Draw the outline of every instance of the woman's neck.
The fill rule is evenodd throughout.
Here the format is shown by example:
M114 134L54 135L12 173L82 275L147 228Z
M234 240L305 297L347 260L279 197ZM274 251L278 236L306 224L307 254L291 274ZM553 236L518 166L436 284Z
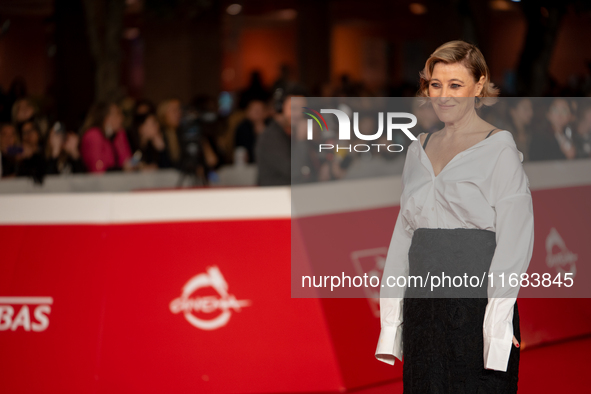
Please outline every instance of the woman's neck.
M470 133L479 128L478 126L483 122L481 118L477 115L475 110L472 109L462 117L454 122L445 123L444 132L444 136L452 137L466 134Z

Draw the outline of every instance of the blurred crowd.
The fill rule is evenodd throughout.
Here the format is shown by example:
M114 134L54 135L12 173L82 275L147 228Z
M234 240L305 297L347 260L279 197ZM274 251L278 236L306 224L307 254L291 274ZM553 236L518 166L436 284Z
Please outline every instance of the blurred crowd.
M156 104L150 100L126 98L120 102L98 102L90 108L84 120L79 125L66 125L49 111L44 111L39 102L25 95L11 100L4 97L0 120L0 149L2 178L29 176L41 184L45 175L52 174L83 173L101 174L114 171L143 172L166 168L175 168L207 181L207 175L229 162L230 153L224 149L222 129L224 125L218 115L216 99L206 97L196 97L187 105L176 99L169 99Z
M587 159L591 157L591 98L587 97L571 98L503 98L495 105L485 110L484 117L492 124L512 132L518 149L524 154L524 161Z
M291 138L292 125L290 99L294 97L305 97L310 93L290 77L288 70L283 69L273 86L265 86L258 72L253 72L249 86L235 95L224 93L218 97L198 96L186 103L174 98L157 103L144 99L125 98L119 102L98 102L92 106L80 124L65 124L40 102L28 96L25 87L17 84L0 97L0 149L2 178L30 177L40 184L46 174L90 173L97 174L114 171L141 172L170 168L195 177L201 184L215 183L218 170L224 166L253 165L257 167L259 185L287 185L294 182L313 182L383 174L379 168L401 169L400 155L384 151L376 153L347 151L323 153L312 149L314 141L307 141L301 128L295 138ZM571 160L591 157L591 98L515 98L503 97L497 104L482 109L481 116L495 126L512 132L518 148L524 155L525 161L548 160ZM345 77L335 86L328 85L321 90L324 97L363 97L363 89ZM418 115L419 123L411 131L415 134L439 130L442 126L436 117L425 108L413 105L409 110ZM360 114L359 127L363 133L375 133L377 120L368 110L366 115ZM406 147L411 141L396 135L394 142ZM363 171L360 164L375 163Z

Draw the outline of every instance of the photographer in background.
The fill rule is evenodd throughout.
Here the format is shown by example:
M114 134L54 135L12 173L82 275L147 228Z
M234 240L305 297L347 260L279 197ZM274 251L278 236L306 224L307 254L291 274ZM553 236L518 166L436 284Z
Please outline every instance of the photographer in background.
M218 139L221 134L222 124L217 114L217 103L211 96L196 96L191 102L181 123L180 132L181 159L180 164L180 169L182 173L179 184L183 183L185 177L191 177L194 184L208 185L217 183L219 179L216 170L226 163L225 156L218 143Z
M270 121L262 134L258 137L255 149L255 153L257 160L258 169L257 184L263 186L291 185L291 145L292 121L291 98L305 96L303 89L296 87L285 90L278 88L274 94L273 103L276 113Z
M236 127L234 139L234 149L242 147L246 152L246 162L251 164L256 162L255 147L258 136L265 130L269 122L268 110L265 101L254 99L249 102L246 107L244 120Z

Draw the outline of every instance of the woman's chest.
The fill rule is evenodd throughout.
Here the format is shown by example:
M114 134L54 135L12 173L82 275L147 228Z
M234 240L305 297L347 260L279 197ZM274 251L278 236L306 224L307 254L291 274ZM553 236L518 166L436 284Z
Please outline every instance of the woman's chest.
M115 160L113 144L109 141L105 139L102 143L100 147L100 152L103 162L107 165L105 166L109 167L113 165Z
M485 158L479 157L477 152L472 152L461 157L455 156L436 176L431 167L419 157L415 157L408 163L409 167L405 173L403 179L404 185L400 203L410 204L417 207L436 204L440 206L460 205L471 206L480 204L489 205L491 169Z

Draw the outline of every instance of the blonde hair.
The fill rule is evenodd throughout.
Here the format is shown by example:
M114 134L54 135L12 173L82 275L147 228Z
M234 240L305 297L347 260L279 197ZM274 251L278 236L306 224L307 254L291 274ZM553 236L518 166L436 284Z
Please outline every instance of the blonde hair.
M31 98L27 97L23 97L16 100L13 105L11 109L11 113L13 122L15 121L18 114L19 108L23 103L25 103L30 106L33 110L34 115L38 112L38 108L36 104Z
M478 108L484 104L489 106L495 103L499 94L499 90L490 80L490 72L483 55L475 45L459 40L445 43L436 49L426 61L424 69L419 73L420 77L420 87L417 96L425 98L429 96L429 84L434 68L437 63L453 64L458 63L464 65L470 72L473 76L477 83L483 75L485 77L481 92L477 97L475 106Z
M176 103L180 103L180 100L176 99L170 99L162 101L159 105L158 105L156 113L158 121L159 121L162 126L167 128L171 126L168 123L167 116L167 112L170 105Z
M179 140L176 129L171 126L168 120L167 113L170 106L175 103L180 103L180 100L176 99L169 99L160 103L157 108L156 116L162 128L163 134L167 143L168 147L167 147L171 160L176 163L181 159L181 149Z

